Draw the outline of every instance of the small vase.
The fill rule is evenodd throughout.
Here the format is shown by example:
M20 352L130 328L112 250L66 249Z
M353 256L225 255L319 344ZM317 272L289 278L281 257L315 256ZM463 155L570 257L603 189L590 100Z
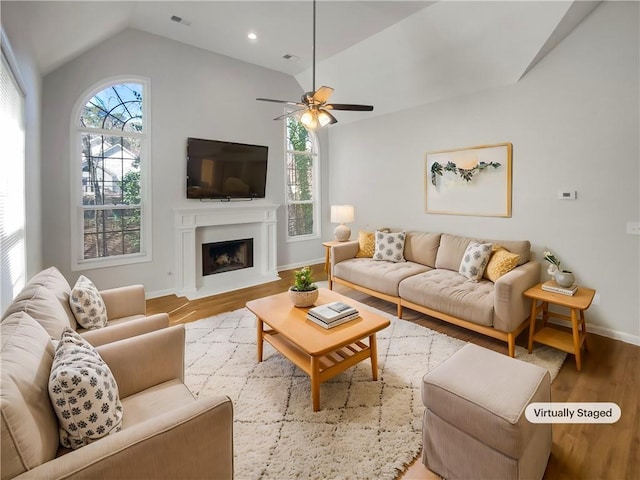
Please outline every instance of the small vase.
M561 287L566 287L564 288L571 287L574 283L574 276L571 272L567 271L556 271L554 274L554 278L557 284Z
M295 291L292 286L289 290L289 296L294 306L299 307L308 307L312 306L317 299L319 295L319 291L317 288L313 290L309 291Z

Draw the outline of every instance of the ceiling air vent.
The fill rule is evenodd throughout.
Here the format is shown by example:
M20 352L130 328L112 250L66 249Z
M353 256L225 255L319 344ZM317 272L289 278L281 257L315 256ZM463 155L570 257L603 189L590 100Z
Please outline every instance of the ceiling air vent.
M300 57L297 56L293 54L287 53L281 57L286 60L294 62L299 60Z
M170 20L177 23L187 26L191 26L191 22L178 16L174 15L170 17Z

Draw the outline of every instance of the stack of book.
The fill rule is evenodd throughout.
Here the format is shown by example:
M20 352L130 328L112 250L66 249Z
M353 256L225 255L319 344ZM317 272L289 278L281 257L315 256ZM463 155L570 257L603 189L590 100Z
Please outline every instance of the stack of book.
M318 306L310 309L307 314L307 319L308 319L321 326L328 329L339 325L359 317L359 311L353 307L341 302L333 302L328 304Z
M541 286L542 290L550 292L557 293L569 296L573 296L576 292L579 287L575 284L569 287L562 287L558 285L555 281L552 280L544 282Z

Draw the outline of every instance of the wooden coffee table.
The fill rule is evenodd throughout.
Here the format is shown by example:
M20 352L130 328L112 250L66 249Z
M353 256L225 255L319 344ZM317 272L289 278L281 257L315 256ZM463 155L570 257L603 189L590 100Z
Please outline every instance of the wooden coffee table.
M330 379L367 358L371 359L373 381L378 379L376 333L390 325L390 320L372 312L363 304L335 292L321 288L316 305L339 301L349 304L359 310L360 317L331 329L325 329L306 319L308 308L295 308L286 292L247 302L246 306L257 318L257 360L261 363L263 355L263 340L267 342L302 370L310 376L313 411L320 410L320 384ZM368 344L364 343L368 336Z

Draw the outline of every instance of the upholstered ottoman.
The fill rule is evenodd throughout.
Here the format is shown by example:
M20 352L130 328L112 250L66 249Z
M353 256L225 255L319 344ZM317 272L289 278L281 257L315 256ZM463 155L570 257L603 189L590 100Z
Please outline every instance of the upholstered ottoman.
M525 418L525 409L531 402L550 402L550 375L546 369L526 363L469 343L423 377L422 399L426 408L423 419L423 462L427 468L449 480L460 479L539 479L543 477L550 453L552 440L550 424L532 424Z

